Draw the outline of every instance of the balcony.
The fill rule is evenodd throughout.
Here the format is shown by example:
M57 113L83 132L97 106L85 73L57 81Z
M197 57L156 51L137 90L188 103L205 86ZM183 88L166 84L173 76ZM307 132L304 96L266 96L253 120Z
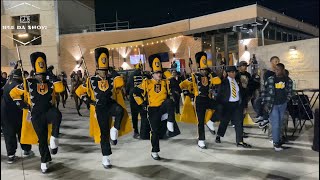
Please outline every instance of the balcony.
M94 32L105 31L118 30L129 29L129 21L120 21L116 22L108 23L95 24L87 25L75 26L67 28L61 28L59 31L60 34L68 34L81 33Z

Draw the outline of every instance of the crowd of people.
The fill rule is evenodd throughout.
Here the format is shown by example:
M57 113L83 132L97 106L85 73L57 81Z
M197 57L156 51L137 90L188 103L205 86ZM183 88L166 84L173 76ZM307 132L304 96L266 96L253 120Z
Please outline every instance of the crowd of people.
M48 66L45 54L41 52L31 53L30 59L33 69L30 73L21 71L21 61L17 61L17 65L7 78L7 73L2 73L1 82L1 125L5 140L8 158L8 163L14 163L17 146L17 135L25 157L34 156L30 144L38 144L41 157L41 172L46 173L49 167L48 162L52 161L51 156L58 152L59 129L63 116L59 109L60 99L64 109L69 95L73 98L78 115L82 116L80 112L81 105L85 104L90 113L90 136L94 138L95 143L99 143L101 147L103 168L112 168L110 157L112 153L110 144L116 145L120 136L133 132L133 138L151 140L151 157L155 160L161 160L159 140L174 137L181 133L177 123L175 114L180 114L182 122L197 124L198 136L197 146L202 149L206 149L205 127L207 127L211 135L216 136L215 142L220 144L230 122L235 127L236 147L249 148L253 146L243 141L248 135L244 132L243 123L250 101L257 115L256 120L260 128L271 127L272 133L273 147L275 151L283 150L282 145L285 141L282 134L284 112L292 95L292 81L284 64L280 63L280 59L275 56L270 59L271 69L261 73L258 68L253 68L252 75L248 71L248 63L244 61L240 62L238 66L224 66L218 71L214 71L207 65L207 54L201 51L195 54L195 59L197 66L197 71L188 74L179 72L175 63L168 69L163 69L161 56L155 54L148 57L150 72L144 70L141 61L134 65L134 71L127 76L120 75L115 69L109 66L109 51L105 48L96 48L95 52L96 72L91 77L86 69L84 75L80 70L71 74L71 88L69 89L65 71L58 74L53 73L54 66ZM125 99L129 100L131 115L131 121L124 101ZM220 122L217 132L215 125L216 120ZM141 118L140 129L138 121L139 113ZM182 111L179 110L183 101ZM263 75L263 79L259 78Z

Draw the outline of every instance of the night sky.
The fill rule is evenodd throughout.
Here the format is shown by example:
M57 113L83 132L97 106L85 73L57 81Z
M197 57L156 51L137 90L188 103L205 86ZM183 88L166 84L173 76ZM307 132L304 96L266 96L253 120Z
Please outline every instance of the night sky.
M145 1L111 0L95 0L96 18L96 23L102 23L115 22L116 17L115 16L117 10L118 14L118 19L121 21L129 21L130 25L130 28L135 28L148 27L176 21L200 16L226 10L257 3L263 6L287 15L319 27L319 0L240 0L160 0L149 0L149 4Z

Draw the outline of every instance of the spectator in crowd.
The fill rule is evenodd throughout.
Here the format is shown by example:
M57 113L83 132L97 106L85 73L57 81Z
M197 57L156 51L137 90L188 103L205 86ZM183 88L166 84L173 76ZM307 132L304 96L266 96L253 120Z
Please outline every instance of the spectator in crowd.
M274 56L270 58L271 70L267 70L264 74L263 80L265 83L270 76L274 76L275 74L276 65L279 63L280 63L280 61L279 57L275 56Z
M240 82L243 89L243 93L242 97L244 108L244 113L246 113L246 109L248 108L248 104L250 97L250 84L252 80L251 78L251 74L248 72L247 71L247 67L249 66L246 61L241 61L239 64L238 72L236 76L236 80L237 78Z
M266 70L266 71L263 75L263 81L264 85L265 83L269 77L274 76L275 74L276 65L279 63L280 63L280 61L279 57L275 56L274 56L270 58L271 70ZM259 123L259 128L265 128L269 123L269 118L268 120L269 114L264 114L267 112L263 111L264 115L258 118L256 122L257 123ZM263 86L263 88L261 98L263 98L264 90L266 87L267 86ZM257 100L257 101L262 103L262 99Z
M7 73L5 72L1 72L1 74L2 78L8 79L7 78Z
M263 97L263 101L264 107L266 112L270 113L270 120L272 127L272 137L275 151L279 151L283 150L281 142L281 128L283 124L283 117L287 107L287 102L291 99L292 95L293 82L289 77L285 75L285 67L282 63L278 63L275 68L275 75L269 77L265 83L265 94Z

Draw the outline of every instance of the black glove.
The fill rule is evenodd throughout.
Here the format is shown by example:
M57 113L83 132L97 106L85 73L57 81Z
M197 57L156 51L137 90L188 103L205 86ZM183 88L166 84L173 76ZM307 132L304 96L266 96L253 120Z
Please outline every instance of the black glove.
M186 95L190 94L191 93L187 90L183 90L183 94Z
M22 100L18 100L17 102L16 100L16 104L22 111L22 109L26 109L31 110L31 109L30 105L25 102Z

